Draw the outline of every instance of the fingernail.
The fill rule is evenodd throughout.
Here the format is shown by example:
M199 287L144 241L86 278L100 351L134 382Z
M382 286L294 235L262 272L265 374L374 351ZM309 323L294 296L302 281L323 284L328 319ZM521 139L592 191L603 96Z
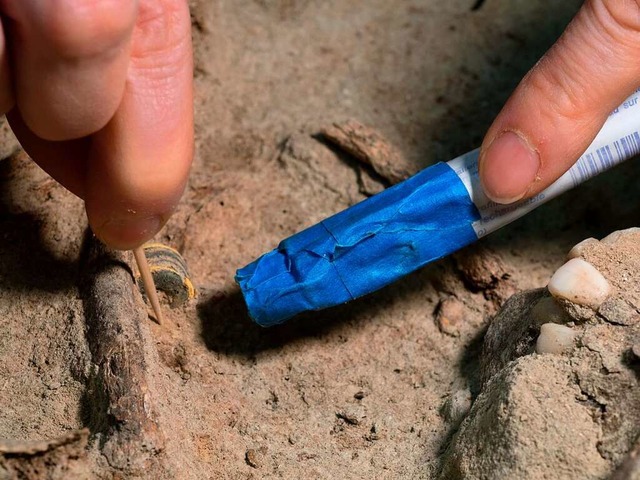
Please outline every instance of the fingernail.
M155 235L161 228L164 222L162 215L138 218L113 218L108 220L94 232L104 243L115 249L126 250L132 249L137 247Z
M481 161L481 179L486 195L492 200L498 203L506 204L522 199L535 181L540 167L539 155L535 152L521 136L511 131L506 131L493 141L482 155Z

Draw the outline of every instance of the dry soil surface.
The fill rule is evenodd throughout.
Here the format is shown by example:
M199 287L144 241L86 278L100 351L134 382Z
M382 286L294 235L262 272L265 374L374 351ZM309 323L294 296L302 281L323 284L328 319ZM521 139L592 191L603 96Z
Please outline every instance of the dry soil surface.
M160 448L148 448L153 461L145 468L116 462L104 452L109 433L94 423L96 408L95 359L81 291L87 279L80 260L86 224L82 204L39 171L6 138L0 177L0 437L24 443L0 443L0 478L19 467L23 478L167 478L188 479L311 478L435 478L469 398L481 392L478 373L482 337L497 308L514 292L544 286L571 246L586 237L602 237L614 230L633 226L640 214L639 166L633 161L556 200L453 258L442 260L373 295L339 308L307 315L270 330L261 329L249 321L233 277L235 270L276 245L279 240L365 198L379 180L350 157L330 148L315 135L333 123L353 119L380 132L414 170L451 158L478 146L487 127L523 74L557 37L581 2L541 0L433 1L191 0L195 56L196 153L192 178L181 207L157 239L178 249L187 261L199 298L174 310L165 306L168 322L162 327L142 318L138 332L146 367L144 397L163 438ZM608 475L615 461L594 456L601 476ZM451 415L451 395L461 406Z

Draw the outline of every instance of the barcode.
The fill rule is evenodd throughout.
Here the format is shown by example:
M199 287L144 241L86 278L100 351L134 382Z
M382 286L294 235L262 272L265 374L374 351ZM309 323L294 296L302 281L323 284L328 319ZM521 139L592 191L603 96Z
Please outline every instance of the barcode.
M588 179L612 167L618 163L634 156L640 154L640 135L637 131L596 150L595 152L589 152L582 156L570 170L574 188Z

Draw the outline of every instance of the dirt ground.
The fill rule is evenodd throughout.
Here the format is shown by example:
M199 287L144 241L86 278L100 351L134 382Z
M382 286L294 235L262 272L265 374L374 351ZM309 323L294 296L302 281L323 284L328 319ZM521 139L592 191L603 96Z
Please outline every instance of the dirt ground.
M636 225L640 214L639 165L631 161L534 212L455 257L438 262L377 293L342 307L303 316L282 326L264 330L249 321L233 277L236 270L277 245L281 239L365 198L361 166L320 141L315 134L334 122L354 119L381 132L415 170L456 156L478 146L487 127L521 77L558 36L581 1L484 0L323 1L311 0L191 0L195 57L196 153L193 172L183 203L158 240L179 250L188 264L199 298L175 310L165 306L168 323L162 327L143 319L139 327L147 386L141 390L163 438L148 467L122 466L103 452L107 434L92 422L93 355L81 290L86 279L80 259L86 225L81 203L38 170L6 140L0 180L0 438L31 442L63 437L87 426L89 433L70 437L51 449L67 448L44 462L45 446L30 455L40 458L22 478L174 478L178 479L339 478L436 478L457 423L442 410L453 394L479 392L478 373L482 337L496 310L514 292L544 286L575 242ZM487 286L469 271L475 262L502 281ZM452 324L437 321L446 302L455 302ZM597 456L600 475L606 475L614 464ZM545 470L534 478L560 478ZM11 450L0 442L0 456Z

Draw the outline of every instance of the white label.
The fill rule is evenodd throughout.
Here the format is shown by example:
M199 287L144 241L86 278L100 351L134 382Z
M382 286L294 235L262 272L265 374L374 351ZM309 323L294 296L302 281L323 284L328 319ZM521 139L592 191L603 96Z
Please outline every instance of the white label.
M640 153L640 89L637 89L627 100L611 113L607 121L592 143L574 165L552 185L532 198L507 205L498 204L488 199L484 193L480 183L478 171L478 149L474 150L448 162L449 166L454 170L464 184L470 196L480 213L481 219L473 223L478 239L521 217L543 203L580 184L606 170Z

